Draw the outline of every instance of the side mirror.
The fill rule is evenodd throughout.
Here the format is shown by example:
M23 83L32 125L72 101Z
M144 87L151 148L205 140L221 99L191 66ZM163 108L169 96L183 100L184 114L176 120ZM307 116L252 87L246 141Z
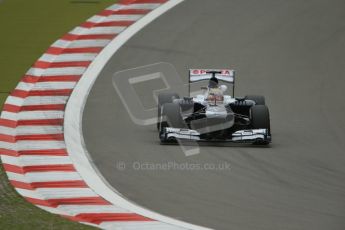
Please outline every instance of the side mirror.
M202 93L203 94L205 94L208 88L206 87L201 87Z
M229 88L225 85L221 85L220 88L223 93Z

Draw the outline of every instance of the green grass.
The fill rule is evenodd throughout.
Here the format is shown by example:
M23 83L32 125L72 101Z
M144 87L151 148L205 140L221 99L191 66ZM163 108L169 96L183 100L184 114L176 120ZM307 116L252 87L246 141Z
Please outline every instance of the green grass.
M53 42L76 26L83 22L88 18L115 2L114 0L105 0L101 1L87 0L80 1L56 0L0 0L0 103L3 104L10 91L13 90L20 79L30 67ZM46 212L32 205L19 196L8 182L6 175L1 165L0 167L0 229L93 229L88 226L75 223L61 217Z

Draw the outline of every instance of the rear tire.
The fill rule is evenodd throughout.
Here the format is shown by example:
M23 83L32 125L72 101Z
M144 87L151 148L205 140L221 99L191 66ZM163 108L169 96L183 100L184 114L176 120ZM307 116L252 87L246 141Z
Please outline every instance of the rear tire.
M265 98L264 96L256 95L248 95L245 97L247 100L251 100L255 102L257 106L258 105L265 105Z
M163 93L160 93L158 96L158 106L157 123L157 127L158 131L160 129L161 115L161 110L163 105L167 103L172 103L174 99L179 99L179 95L175 93L167 92Z

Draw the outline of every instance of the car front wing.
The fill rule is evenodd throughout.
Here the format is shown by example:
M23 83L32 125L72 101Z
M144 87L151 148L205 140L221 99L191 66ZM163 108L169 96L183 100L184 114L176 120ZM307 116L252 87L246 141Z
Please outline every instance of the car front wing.
M226 142L243 143L266 144L271 142L271 136L267 129L255 129L239 130L232 133L230 137L225 139L213 138L202 138L202 135L198 131L190 129L183 129L179 128L165 127L160 133L160 139L162 143L173 143L179 140L184 141L198 141L217 142L221 141Z

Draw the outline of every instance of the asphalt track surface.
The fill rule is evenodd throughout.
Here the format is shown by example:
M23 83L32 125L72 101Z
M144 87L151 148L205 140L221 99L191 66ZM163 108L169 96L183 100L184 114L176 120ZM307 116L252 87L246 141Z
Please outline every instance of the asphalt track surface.
M345 229L345 104L344 100L345 94L345 2L341 0L288 0L265 0L261 1L247 0L219 0L213 1L187 0L143 29L113 56L94 85L85 107L83 122L83 132L87 148L96 166L112 186L131 200L154 211L195 224L217 229ZM237 95L254 94L264 94L270 109L273 141L270 148L202 146L200 154L186 158L178 146L160 146L154 126L141 127L132 123L112 85L112 74L117 71L164 61L172 63L187 80L187 68L208 67L214 68L231 66L237 70ZM231 170L136 170L132 167L134 162L147 163L229 163ZM125 170L118 170L115 164L120 161L126 164ZM149 91L144 84L137 90L143 92Z

